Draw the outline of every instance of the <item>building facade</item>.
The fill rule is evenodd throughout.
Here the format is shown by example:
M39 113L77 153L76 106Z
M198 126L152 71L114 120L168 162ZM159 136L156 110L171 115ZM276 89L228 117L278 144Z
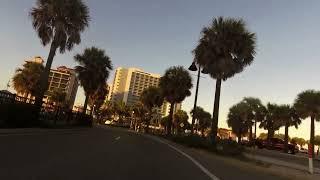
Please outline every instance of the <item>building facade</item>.
M77 92L79 84L77 79L76 76L74 69L71 69L64 66L61 66L56 69L51 69L50 72L48 82L48 90L45 95L45 96L47 100L50 95L50 93L57 89L61 91L66 93L66 101L67 105L71 108L73 107Z
M114 102L122 101L129 106L136 104L139 100L142 93L144 89L151 87L158 87L161 75L157 74L149 73L137 68L124 68L120 67L116 69L113 84L111 85L111 89L109 99ZM169 114L170 106L169 102L164 102L160 109L162 116L166 116ZM176 110L181 109L181 104L177 106Z

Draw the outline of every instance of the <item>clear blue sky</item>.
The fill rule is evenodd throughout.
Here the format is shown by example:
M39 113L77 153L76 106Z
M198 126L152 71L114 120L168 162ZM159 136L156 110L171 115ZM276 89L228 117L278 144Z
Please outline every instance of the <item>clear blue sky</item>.
M96 46L104 49L111 58L115 67L123 66L128 67L138 67L150 72L162 74L166 68L175 65L189 66L193 58L191 52L199 38L202 27L210 23L211 19L218 16L241 17L247 22L249 29L257 34L258 40L258 47L255 62L242 73L222 83L220 118L219 126L227 127L225 120L230 106L238 102L245 96L252 96L261 98L263 102L286 103L291 104L298 93L306 89L320 89L320 74L319 70L320 64L319 50L320 38L319 34L320 30L320 1L316 0L301 1L297 0L271 0L267 1L259 0L223 0L218 1L210 0L116 0L92 0L86 1L90 9L91 22L89 27L82 36L82 43L71 51L62 55L58 54L54 60L53 67L60 65L74 66L73 55L80 52L86 47ZM35 0L0 0L0 41L1 62L0 71L0 89L4 89L8 80L12 77L14 70L22 64L25 59L38 55L47 58L48 48L42 46L31 25L31 21L28 15L29 10L35 4ZM201 79L200 85L198 105L203 106L207 111L212 111L214 95L214 80L207 76ZM306 119L298 130L291 129L290 135L309 138L309 128L310 120ZM183 102L183 109L188 111L192 108L194 93ZM82 89L80 90L77 99L78 104L83 101ZM320 134L320 124L316 123L316 134ZM109 78L110 83L113 76Z

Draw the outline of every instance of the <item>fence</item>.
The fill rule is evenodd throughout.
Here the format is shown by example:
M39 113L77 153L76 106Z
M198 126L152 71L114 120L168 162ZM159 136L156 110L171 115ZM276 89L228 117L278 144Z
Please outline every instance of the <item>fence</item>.
M34 104L34 99L27 98L19 96L6 92L0 92L0 110L1 114L0 123L0 127L19 127L42 126L48 127L61 126L92 126L92 117L77 111L73 111L70 109L52 105L54 104L44 103L37 117L38 108ZM34 122L35 119L38 119L37 123Z

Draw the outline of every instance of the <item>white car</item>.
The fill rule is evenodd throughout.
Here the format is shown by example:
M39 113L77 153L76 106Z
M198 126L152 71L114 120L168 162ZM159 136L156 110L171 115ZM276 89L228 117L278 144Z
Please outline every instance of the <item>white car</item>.
M308 154L308 150L304 148L300 148L299 152L301 153Z
M113 121L107 120L105 122L106 125L110 125L112 122Z

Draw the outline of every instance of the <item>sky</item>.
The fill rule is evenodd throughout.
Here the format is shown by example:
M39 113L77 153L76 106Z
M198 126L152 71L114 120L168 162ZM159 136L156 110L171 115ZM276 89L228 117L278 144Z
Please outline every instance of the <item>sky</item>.
M82 42L71 51L61 54L57 53L52 66L66 65L73 68L76 64L73 59L74 54L80 53L87 47L95 46L104 49L112 61L114 68L121 67L137 67L149 72L161 74L170 66L181 65L187 68L193 60L192 51L196 45L202 28L210 23L214 17L220 16L242 18L246 21L249 30L257 34L257 52L254 62L241 73L223 82L220 104L219 127L227 127L226 118L229 108L244 97L250 96L260 98L264 104L268 102L283 104L292 104L298 93L308 89L320 90L319 75L320 59L319 50L320 38L319 34L320 30L320 1L316 0L302 1L298 0L207 0L112 0L88 0L84 2L89 6L91 20L89 27L82 35ZM28 13L35 4L35 0L0 0L0 52L1 56L0 65L0 89L5 89L7 83L12 77L16 68L20 67L25 60L39 55L46 60L50 47L43 47L31 24L31 19ZM215 81L207 75L202 75L200 81L198 105L212 113L214 99ZM305 119L297 131L293 126L289 131L291 137L297 136L309 139L310 119ZM183 109L189 112L193 107L195 88L192 88L192 95L183 101ZM80 86L76 100L76 104L82 104L84 100L83 91ZM320 124L319 121L316 125L316 134L320 135ZM196 73L191 72L196 84ZM108 81L112 84L113 72ZM279 133L284 133L284 129L280 129Z

